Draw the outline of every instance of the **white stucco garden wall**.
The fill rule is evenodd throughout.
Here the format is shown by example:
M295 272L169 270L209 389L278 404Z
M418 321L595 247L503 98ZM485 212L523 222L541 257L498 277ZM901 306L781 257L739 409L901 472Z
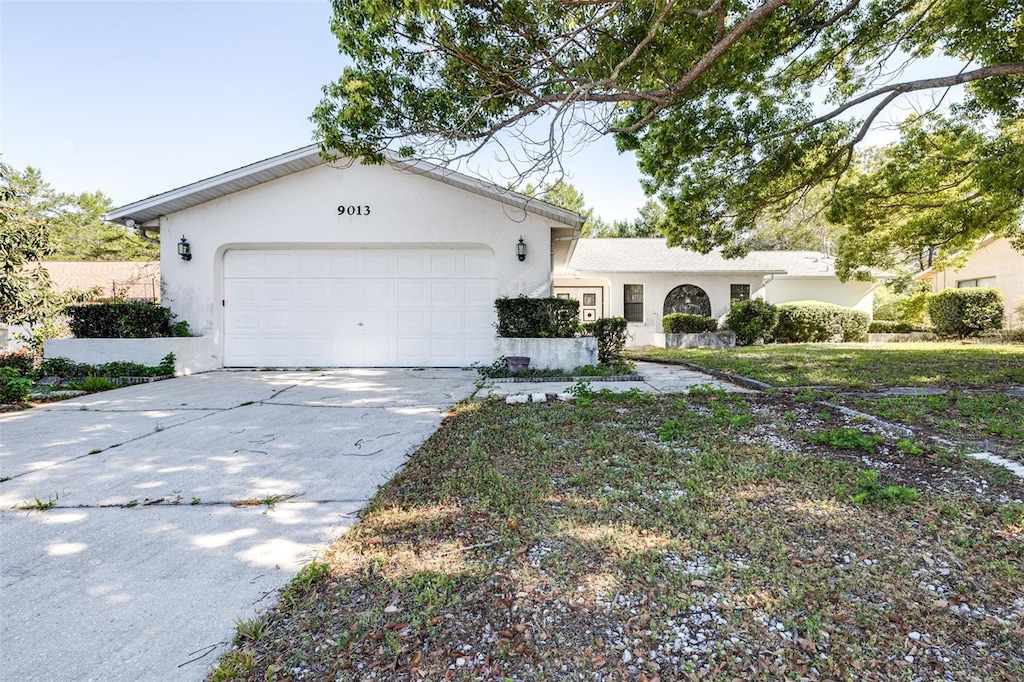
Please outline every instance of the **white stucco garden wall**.
M834 277L830 278L818 277L808 278L776 276L765 285L765 301L777 305L783 303L811 300L839 305L859 310L873 316L873 307L874 289L878 286L878 282L850 280L844 283Z
M494 253L494 275L498 283L498 296L546 296L551 294L551 220L444 183L428 177L389 166L363 166L358 164L343 168L324 165L290 175L186 209L160 218L163 290L162 301L197 334L210 337L221 354L223 343L223 253L234 248L286 249L291 248L486 248ZM369 206L369 215L338 216L338 205ZM191 242L192 261L182 261L177 254L177 242L183 235ZM529 250L525 262L519 262L514 249L521 235Z
M221 367L214 344L209 337L168 337L161 338L121 339L117 338L61 339L45 340L44 357L48 359L63 357L79 363L96 365L119 361L132 362L149 366L157 366L168 353L175 353L175 374L187 375L209 371Z

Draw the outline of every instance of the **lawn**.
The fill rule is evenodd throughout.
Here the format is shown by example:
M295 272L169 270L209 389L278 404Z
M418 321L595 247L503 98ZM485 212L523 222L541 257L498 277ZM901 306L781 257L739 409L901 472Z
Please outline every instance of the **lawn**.
M646 350L633 355L657 359L682 361L755 379L777 387L821 386L855 390L902 386L925 387L1003 387L1024 384L1024 345L986 345L951 342L873 345L863 344L783 344L722 349Z
M1024 398L997 394L971 394L952 390L947 394L923 396L847 396L839 399L847 405L890 421L898 422L919 428L921 432L962 442L977 450L985 450L1024 464Z
M271 610L239 625L234 646L223 657L210 679L564 680L811 679L960 679L1015 680L1024 678L1024 592L1024 485L1006 471L885 432L795 396L698 391L688 396L583 394L575 403L526 404L480 403L459 406L398 474L379 491L358 526L294 579Z

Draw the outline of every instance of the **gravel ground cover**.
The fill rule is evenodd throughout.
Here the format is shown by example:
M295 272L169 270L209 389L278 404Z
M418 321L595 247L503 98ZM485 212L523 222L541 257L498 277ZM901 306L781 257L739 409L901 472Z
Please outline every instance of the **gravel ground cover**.
M296 577L271 610L239 626L235 643L210 677L214 680L679 680L702 679L1016 680L1024 678L1024 484L1005 470L940 450L789 394L735 394L706 390L682 396L583 394L576 402L515 405L477 403L458 406L398 475L382 488L355 529Z
M779 344L721 349L690 349L682 350L648 349L632 353L633 359L679 360L761 381L778 388L789 387L824 386L850 390L868 390L895 386L965 388L979 387L988 389L1024 385L1024 344L986 344L959 342L935 342L931 343L851 344Z

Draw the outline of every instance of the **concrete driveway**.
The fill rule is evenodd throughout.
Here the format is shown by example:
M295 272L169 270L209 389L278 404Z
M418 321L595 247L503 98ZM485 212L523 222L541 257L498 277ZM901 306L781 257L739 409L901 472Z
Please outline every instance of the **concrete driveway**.
M0 416L0 677L4 679L95 680L202 680L232 637L235 620L246 619L274 602L274 593L323 547L354 523L359 509L439 425L447 407L473 394L476 372L456 370L336 370L317 372L217 372L121 389ZM43 511L12 509L36 500L54 507ZM239 505L248 500L276 501L272 508L268 504Z

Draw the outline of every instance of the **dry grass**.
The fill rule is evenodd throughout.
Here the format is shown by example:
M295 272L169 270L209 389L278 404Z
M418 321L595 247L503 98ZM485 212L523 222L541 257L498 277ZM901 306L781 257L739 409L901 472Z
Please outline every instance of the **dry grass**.
M460 680L904 679L1012 680L1024 677L1022 572L1024 563L1024 486L1004 471L962 460L950 451L910 455L897 434L881 433L818 406L785 396L740 396L708 391L687 397L597 396L581 404L473 405L459 408L373 501L359 525L317 564L299 575L262 622L259 640L241 638L214 674L214 679ZM866 470L882 472L874 484ZM849 428L867 437L850 438Z

